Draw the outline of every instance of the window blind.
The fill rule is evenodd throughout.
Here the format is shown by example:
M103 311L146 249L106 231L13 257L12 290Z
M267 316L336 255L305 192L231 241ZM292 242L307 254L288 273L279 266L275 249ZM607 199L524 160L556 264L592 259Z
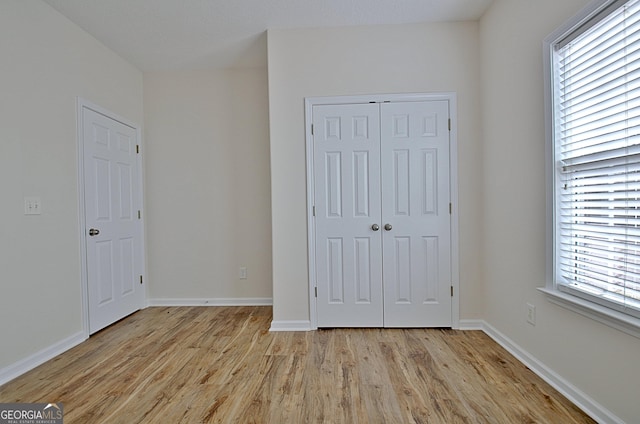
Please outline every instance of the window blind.
M554 50L555 97L556 193L556 278L559 289L640 318L640 1L632 0L619 7L571 40L557 45Z

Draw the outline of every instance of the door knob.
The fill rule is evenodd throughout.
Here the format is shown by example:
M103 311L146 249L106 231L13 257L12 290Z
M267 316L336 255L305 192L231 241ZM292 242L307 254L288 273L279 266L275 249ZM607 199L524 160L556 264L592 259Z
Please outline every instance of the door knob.
M371 227L372 230L374 231L378 231L380 227L379 226L378 224L373 224Z
M386 224L385 224L384 228L386 231L390 231L392 229L392 225L388 223Z
M97 229L91 228L89 231L89 236L95 236L99 234L101 232Z

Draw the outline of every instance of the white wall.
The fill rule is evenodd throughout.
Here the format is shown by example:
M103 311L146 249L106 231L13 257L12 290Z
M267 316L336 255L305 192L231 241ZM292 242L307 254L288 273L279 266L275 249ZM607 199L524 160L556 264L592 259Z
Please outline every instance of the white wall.
M482 246L485 307L482 314L485 320L579 389L629 423L638 422L640 411L638 400L640 340L549 303L535 288L545 286L545 147L543 89L542 40L586 4L588 0L543 0L534 2L523 0L496 0L480 22L483 144L484 182L482 189L484 204L483 220L478 222L484 230ZM537 322L535 327L526 323L526 301L537 307Z
M146 206L149 267L149 297L152 304L170 301L181 303L212 301L219 299L271 299L271 228L269 172L268 101L266 68L189 72L151 73L144 76L146 163ZM241 265L248 268L248 280L238 280L238 270Z
M454 91L458 93L461 299L461 319L482 318L586 394L631 424L640 416L637 393L640 341L549 303L535 288L545 284L545 196L541 40L588 0L496 0L481 22L276 31L269 31L269 80L264 69L144 75L140 72L40 1L4 0L0 4L0 257L0 370L81 331L81 302L76 153L76 96L80 96L137 123L145 121L146 207L149 268L149 296L154 299L270 298L273 274L274 320L309 320L303 98L309 96L407 92ZM44 210L41 216L23 216L23 197L41 196ZM537 305L537 326L525 322L525 302ZM249 280L237 280L237 266L249 267Z
M142 89L142 74L41 1L3 0L0 4L0 192L3 196L0 205L0 370L14 363L82 331L77 165L76 152L76 96L80 96L138 124L143 122ZM24 216L24 196L40 196L42 203L42 216Z
M367 94L403 92L434 92L455 91L458 95L460 228L461 298L461 314L463 318L477 318L481 307L479 279L480 264L477 252L479 246L480 198L481 152L479 143L478 30L477 22L459 23L288 30L269 30L268 35L269 94L271 145L271 186L272 196L274 321L309 321L305 153L304 98L310 96Z

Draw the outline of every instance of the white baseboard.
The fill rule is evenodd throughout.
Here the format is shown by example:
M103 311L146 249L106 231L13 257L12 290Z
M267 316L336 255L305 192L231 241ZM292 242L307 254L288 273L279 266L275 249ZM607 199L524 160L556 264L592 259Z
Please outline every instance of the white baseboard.
M557 390L578 407L600 424L624 424L626 423L573 385L530 354L510 339L486 322L481 320L466 320L470 327L480 324L482 330L495 341L545 381Z
M459 322L459 330L479 330L483 331L484 329L485 323L481 320L473 319L461 319Z
M0 369L0 386L33 369L47 361L76 346L87 339L87 335L83 332L78 332L48 347L4 368Z
M271 298L158 298L154 299L147 299L147 306L271 306L273 303Z
M311 322L308 320L290 320L288 321L272 321L271 326L269 331L274 332L297 331L312 331Z

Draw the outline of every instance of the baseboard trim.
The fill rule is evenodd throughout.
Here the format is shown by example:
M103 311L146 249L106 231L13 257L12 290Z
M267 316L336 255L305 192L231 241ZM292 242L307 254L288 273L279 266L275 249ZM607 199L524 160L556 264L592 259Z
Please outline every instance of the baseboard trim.
M269 331L274 332L299 331L312 331L311 322L308 320L288 320L286 321L272 321L271 326Z
M271 306L273 303L272 298L158 298L154 299L147 299L147 306Z
M78 345L89 337L83 332L78 332L44 349L1 369L0 370L0 386L31 370L64 352Z
M484 329L484 322L481 320L473 319L461 319L459 322L459 330L471 330L476 331L478 330L483 331Z
M600 424L626 424L619 418L590 397L578 389L565 379L552 370L495 328L486 322L481 320L467 320L470 326L480 324L482 330L490 337L536 374L562 394L579 408Z

